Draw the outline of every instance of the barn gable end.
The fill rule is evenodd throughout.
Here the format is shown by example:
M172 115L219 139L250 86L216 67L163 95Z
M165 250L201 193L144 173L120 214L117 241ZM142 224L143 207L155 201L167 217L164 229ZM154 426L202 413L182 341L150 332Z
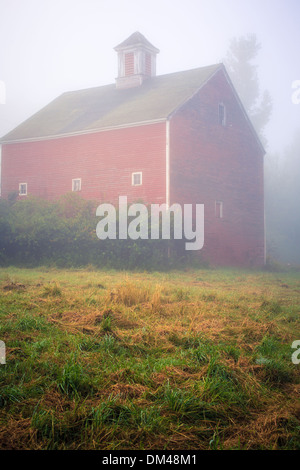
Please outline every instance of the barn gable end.
M203 203L205 208L205 241L203 253L210 261L218 265L234 264L239 265L264 265L265 259L264 216L263 157L264 151L249 121L241 104L232 89L232 85L221 68L188 102L174 113L170 121L170 192L170 203L177 202L194 204ZM220 115L220 104L223 110Z

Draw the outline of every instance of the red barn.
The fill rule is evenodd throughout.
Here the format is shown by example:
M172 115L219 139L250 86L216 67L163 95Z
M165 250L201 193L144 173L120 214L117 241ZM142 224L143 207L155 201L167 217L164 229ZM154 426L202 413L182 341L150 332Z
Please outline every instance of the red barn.
M84 198L117 204L119 196L127 196L129 202L142 200L147 203L205 204L205 241L202 254L214 265L262 266L265 259L263 164L264 150L223 65L219 64L156 77L156 55L159 51L138 31L117 47L119 69L116 83L95 88L64 93L1 139L2 149L2 197L7 198L10 192L17 191L20 198L32 195L52 199L70 191L78 191Z

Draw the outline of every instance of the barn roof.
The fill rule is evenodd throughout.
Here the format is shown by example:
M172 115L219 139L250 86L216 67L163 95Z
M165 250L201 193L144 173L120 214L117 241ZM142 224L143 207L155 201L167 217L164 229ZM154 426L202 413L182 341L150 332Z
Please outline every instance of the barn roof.
M64 93L2 138L1 143L8 142L56 137L81 133L86 133L107 128L119 127L167 119L171 114L190 98L212 77L217 70L224 67L220 64L153 77L138 87L126 89L117 89L115 84Z

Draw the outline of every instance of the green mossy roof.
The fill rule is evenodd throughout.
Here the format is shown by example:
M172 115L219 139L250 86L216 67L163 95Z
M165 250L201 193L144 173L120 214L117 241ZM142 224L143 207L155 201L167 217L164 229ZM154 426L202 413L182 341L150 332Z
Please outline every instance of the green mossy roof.
M150 121L167 119L171 114L197 92L216 71L223 66L218 64L206 67L154 77L145 81L141 86L127 89L117 89L115 84L88 89L64 93L38 112L3 137L1 141L6 142L55 136L77 133L89 132L107 128L123 126Z

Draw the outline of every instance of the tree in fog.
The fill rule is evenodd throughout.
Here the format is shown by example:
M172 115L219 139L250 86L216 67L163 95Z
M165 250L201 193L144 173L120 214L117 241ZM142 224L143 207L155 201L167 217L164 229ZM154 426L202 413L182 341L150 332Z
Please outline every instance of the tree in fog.
M273 259L294 264L300 264L300 211L299 207L300 195L300 128L290 145L287 145L282 155L276 155L266 154L265 159L265 208L266 220L267 252ZM261 48L254 34L232 39L224 62L225 66L247 112L264 146L267 144L264 131L271 117L272 111L272 101L268 91L261 92L259 84L258 69L255 60Z
M283 233L285 234L286 240L285 252L287 253L287 259L291 262L296 262L300 265L300 211L299 207L300 195L300 129L295 134L293 141L287 148L284 156L281 180L283 202L284 206L282 209L284 216L284 222L282 228Z
M253 62L262 46L257 41L256 35L250 34L232 39L226 56L224 59L224 63L232 81L245 108L254 126L264 145L267 143L264 134L264 130L270 119L272 111L272 102L270 94L267 90L262 93L260 91L257 69L257 66Z
M275 156L267 155L265 162L265 200L267 231L267 238L270 256L276 258L280 261L287 262L294 264L300 264L300 211L299 207L300 195L300 128L290 145L286 149L281 158Z

